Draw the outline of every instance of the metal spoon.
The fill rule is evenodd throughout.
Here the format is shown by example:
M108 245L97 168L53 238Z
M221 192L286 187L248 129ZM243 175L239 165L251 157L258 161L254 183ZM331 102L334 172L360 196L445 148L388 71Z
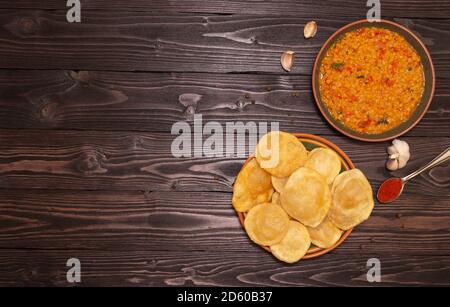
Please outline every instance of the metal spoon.
M392 202L398 198L401 194L406 183L408 181L425 171L426 171L450 159L450 147L449 147L427 164L420 168L414 172L402 178L397 178L393 177L388 179L383 182L378 191L377 196L378 200L382 203L388 203ZM387 186L388 183L394 181L401 181L401 187L398 192L395 196L387 200L380 200L380 191L382 190L383 186Z

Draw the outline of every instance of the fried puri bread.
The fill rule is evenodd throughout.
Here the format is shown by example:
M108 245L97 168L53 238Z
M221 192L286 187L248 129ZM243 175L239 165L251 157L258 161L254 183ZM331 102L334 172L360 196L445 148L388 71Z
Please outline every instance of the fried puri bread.
M271 253L280 260L289 263L293 263L303 258L312 258L327 252L336 246L339 241L347 236L352 228L369 217L374 205L371 187L366 178L359 170L348 170L340 173L342 169L354 168L351 160L332 145L308 135L293 135L278 131L269 133L262 137L255 150L255 157L250 157L237 177L233 189L233 205L250 239ZM310 149L309 154L306 148Z
M250 210L247 215L244 222L244 226L251 240L258 244L265 246L271 246L281 241L288 231L289 218L285 211L279 206L267 203L257 205Z
M280 194L289 177L279 178L280 177L271 176L271 181L274 189Z
M307 151L303 144L294 135L280 131L272 131L263 136L256 147L256 157L257 161L262 168L272 175L281 178L287 177L293 173L297 169L305 164L307 157Z
M321 248L328 248L332 246L339 240L342 235L343 231L333 224L329 218L325 216L325 219L316 227L307 227L309 233L311 238L311 242L315 245Z
M331 204L331 195L329 187L324 178L318 173L310 168L302 167L294 172L289 178L280 196L282 206L289 215L306 226L315 227L320 224L327 214Z
M333 183L332 190L332 204L330 208L329 217L336 226L343 230L347 230L359 224L368 218L373 210L374 204L372 189L365 175L358 169L351 169L353 170L345 171L338 175Z
M260 168L254 157L244 166L238 175L233 188L233 194L232 203L236 211L241 212L245 212L249 210L254 206L261 203L268 202L273 192L271 181L271 175Z
M326 148L315 148L309 153L305 166L312 169L316 171L325 178L328 184L332 184L336 176L340 173L341 167L341 161L339 157L333 150Z
M279 192L275 192L272 194L271 203L273 204L281 206L280 196Z
M288 230L286 234L279 243L270 246L271 251L274 256L278 259L285 262L289 263L293 263L298 261L305 255L308 250L310 246L311 242L310 236L305 226L296 221L291 220L289 223Z

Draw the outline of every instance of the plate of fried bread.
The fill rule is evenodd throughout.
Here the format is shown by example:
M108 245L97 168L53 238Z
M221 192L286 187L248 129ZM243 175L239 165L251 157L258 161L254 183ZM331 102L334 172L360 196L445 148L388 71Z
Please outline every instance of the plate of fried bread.
M347 155L335 144L323 138L309 134L291 133L280 131L272 131L262 137L256 146L255 153L246 160L234 182L232 203L241 223L251 240L283 262L294 263L302 259L314 258L329 252L341 244L357 225L368 219L374 206L373 193L370 185L363 172L355 167Z

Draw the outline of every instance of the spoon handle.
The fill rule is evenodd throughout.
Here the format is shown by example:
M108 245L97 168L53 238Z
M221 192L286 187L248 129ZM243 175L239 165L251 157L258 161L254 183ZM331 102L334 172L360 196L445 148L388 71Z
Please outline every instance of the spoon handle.
M427 164L420 168L419 169L403 178L401 179L405 182L413 178L421 173L438 165L450 159L450 147L447 148L447 149Z

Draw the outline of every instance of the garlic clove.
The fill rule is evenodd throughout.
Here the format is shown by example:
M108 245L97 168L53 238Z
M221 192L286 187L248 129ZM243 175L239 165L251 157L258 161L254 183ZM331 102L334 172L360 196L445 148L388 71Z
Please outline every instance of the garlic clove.
M398 159L398 168L400 169L406 166L407 162L409 158L407 158L404 156L400 156Z
M291 69L293 65L295 54L295 52L291 51L287 51L283 53L281 57L281 64L284 70L289 71L287 72L291 71Z
M395 139L392 143L393 145L401 155L409 155L409 151L410 151L408 143L404 141L397 139Z
M392 142L392 143L399 153L400 154L398 158L399 162L399 169L405 167L407 163L410 158L410 149L408 143L402 140L396 139Z
M409 151L402 156L405 158L406 162L409 161L410 157L411 156Z
M399 139L394 139L392 142L393 146L395 146L399 151L405 149L405 150L409 150L409 146L407 142Z
M314 37L317 32L317 24L315 21L311 21L307 23L304 28L304 37L308 39Z
M399 161L396 159L389 159L386 164L386 168L391 171L394 171L398 169L399 167Z
M395 154L390 154L389 157L389 159L397 159L401 156L400 155L399 153L393 153Z
M387 152L389 155L398 154L398 151L396 147L392 145L393 146L389 146L387 149Z

